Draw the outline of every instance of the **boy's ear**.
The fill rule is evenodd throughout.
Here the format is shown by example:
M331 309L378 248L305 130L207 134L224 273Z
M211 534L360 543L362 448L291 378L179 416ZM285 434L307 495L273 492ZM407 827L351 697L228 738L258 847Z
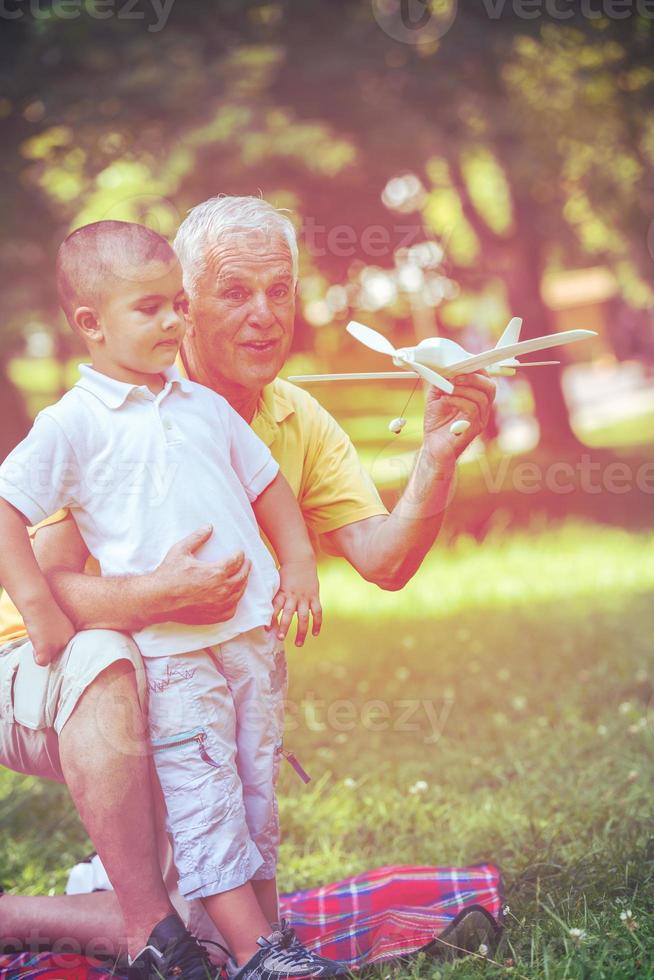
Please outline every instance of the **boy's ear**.
M83 338L87 341L98 343L103 339L103 336L99 321L98 314L92 308L86 307L79 307L74 311L73 319L76 326Z

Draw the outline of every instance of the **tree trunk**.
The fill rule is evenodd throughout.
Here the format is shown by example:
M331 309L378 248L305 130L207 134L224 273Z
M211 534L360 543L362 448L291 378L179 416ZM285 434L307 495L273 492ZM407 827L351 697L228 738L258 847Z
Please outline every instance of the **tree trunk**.
M516 206L517 246L513 255L508 283L508 289L512 315L523 317L524 321L521 339L528 339L554 332L551 315L541 298L540 291L543 267L542 247L537 235L525 228ZM535 406L535 413L540 429L540 447L555 452L580 450L582 446L570 425L569 411L561 388L561 366L548 366L525 373L532 389ZM559 350L543 351L542 359L558 358ZM525 361L541 359L539 355L534 354L525 356Z

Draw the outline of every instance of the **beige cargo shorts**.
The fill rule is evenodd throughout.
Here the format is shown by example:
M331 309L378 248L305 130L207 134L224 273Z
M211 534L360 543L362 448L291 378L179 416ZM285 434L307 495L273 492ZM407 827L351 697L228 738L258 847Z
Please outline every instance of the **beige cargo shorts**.
M105 670L118 661L127 660L135 667L140 701L144 706L146 695L145 680L139 651L129 635L109 630L95 629L77 633L57 660L47 667L38 666L34 661L31 643L26 639L17 640L0 647L0 764L14 771L63 782L58 746L59 735L85 690Z

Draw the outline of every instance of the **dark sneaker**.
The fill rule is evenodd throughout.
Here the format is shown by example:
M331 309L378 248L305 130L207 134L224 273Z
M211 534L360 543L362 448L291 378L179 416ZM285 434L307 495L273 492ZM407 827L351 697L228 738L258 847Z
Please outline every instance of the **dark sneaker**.
M260 949L246 964L239 968L232 960L228 961L226 969L229 980L302 980L302 978L323 978L348 976L349 971L343 964L320 956L312 952L300 943L293 929L283 921L267 939L261 938L257 940Z
M204 947L190 934L176 914L171 914L160 922L153 930L144 949L133 959L129 960L128 980L218 980L222 969L212 964Z
M501 931L488 913L481 909L471 909L460 916L432 945L430 952L443 955L447 959L456 959L472 953L476 953L483 956L492 956L497 947Z

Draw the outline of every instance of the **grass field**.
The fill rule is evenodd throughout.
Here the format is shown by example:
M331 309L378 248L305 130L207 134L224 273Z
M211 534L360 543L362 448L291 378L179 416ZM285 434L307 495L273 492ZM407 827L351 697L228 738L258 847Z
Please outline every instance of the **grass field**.
M292 681L287 742L314 778L306 789L287 766L281 781L284 836L280 878L283 889L308 886L388 863L468 864L491 859L504 870L509 908L507 942L495 965L477 958L449 966L426 961L384 970L379 976L581 978L654 977L654 834L652 828L654 569L654 535L569 523L555 531L490 535L480 547L467 537L431 556L418 577L400 594L383 594L335 562L321 570L326 623L321 639L290 655ZM0 776L0 880L17 892L39 892L62 888L67 868L89 848L62 789L3 772ZM402 722L397 701L414 701L414 714Z

